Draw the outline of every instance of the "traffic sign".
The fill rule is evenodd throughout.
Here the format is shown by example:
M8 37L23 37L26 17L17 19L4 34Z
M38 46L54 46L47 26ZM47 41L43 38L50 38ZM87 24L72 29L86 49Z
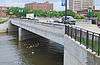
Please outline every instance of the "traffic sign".
M87 13L88 17L93 17L94 16L94 12L92 8L89 8L88 11L88 15Z

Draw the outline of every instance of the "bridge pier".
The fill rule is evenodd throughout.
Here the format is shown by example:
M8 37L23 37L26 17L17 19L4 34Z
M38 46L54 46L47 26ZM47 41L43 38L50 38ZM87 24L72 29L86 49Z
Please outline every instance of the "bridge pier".
M18 30L18 41L21 42L21 41L29 39L34 37L36 35L31 32L19 27Z
M22 39L22 28L18 28L18 41L20 42Z

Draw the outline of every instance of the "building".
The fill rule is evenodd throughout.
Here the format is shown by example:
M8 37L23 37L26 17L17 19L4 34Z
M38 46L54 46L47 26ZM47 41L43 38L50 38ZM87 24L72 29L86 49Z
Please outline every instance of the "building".
M75 11L80 11L88 9L90 6L93 10L94 8L94 0L69 0L69 9Z
M53 3L46 2L42 3L41 3L33 2L35 3L31 3L25 4L25 7L29 9L38 10L39 10L52 11L53 9Z
M77 11L78 14L82 14L83 16L87 16L88 10L86 8L85 10L79 11ZM100 12L100 10L94 10L94 12Z
M82 9L81 0L69 0L69 9L75 11L80 11Z
M94 0L82 0L82 10L88 9L90 6L93 10L94 6Z
M2 6L0 6L0 17L6 17L7 15L6 11L8 7Z

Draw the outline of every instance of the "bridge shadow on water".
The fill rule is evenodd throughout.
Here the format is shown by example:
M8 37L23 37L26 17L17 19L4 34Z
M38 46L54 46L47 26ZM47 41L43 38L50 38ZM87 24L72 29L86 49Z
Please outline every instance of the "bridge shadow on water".
M33 33L33 35L35 35L33 38L27 39L20 42L17 42L17 46L20 51L19 51L21 58L24 63L23 65L63 65L63 61L64 51L64 47L61 45L45 38L40 36ZM9 35L13 35L11 36L16 37L17 40L18 38L17 33L13 33Z

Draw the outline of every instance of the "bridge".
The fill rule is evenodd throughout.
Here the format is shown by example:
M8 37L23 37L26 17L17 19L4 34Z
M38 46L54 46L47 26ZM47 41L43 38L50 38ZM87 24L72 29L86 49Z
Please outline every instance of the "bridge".
M64 30L64 25L53 24L41 23L38 22L37 24L35 21L29 20L31 21L27 20L23 20L15 19L17 20L13 19L15 20L11 20L11 22L14 26L15 25L19 27L18 32L19 30L19 42L21 39L21 31L22 33L21 29L24 29L39 35L46 38L51 40L57 43L59 43L63 45L64 45L64 38L63 40L64 36L64 34L65 28Z
M18 37L19 41L20 41L26 38L24 37L27 35L29 36L27 37L32 37L32 33L34 33L43 37L51 40L55 42L64 46L64 65L100 65L100 56L99 58L100 54L100 35L97 33L82 29L78 27L67 25L55 23L50 23L38 22L34 20L18 19L10 19L10 28L15 29L19 30L18 31L18 35L19 39ZM31 33L31 34L29 33L30 31Z

